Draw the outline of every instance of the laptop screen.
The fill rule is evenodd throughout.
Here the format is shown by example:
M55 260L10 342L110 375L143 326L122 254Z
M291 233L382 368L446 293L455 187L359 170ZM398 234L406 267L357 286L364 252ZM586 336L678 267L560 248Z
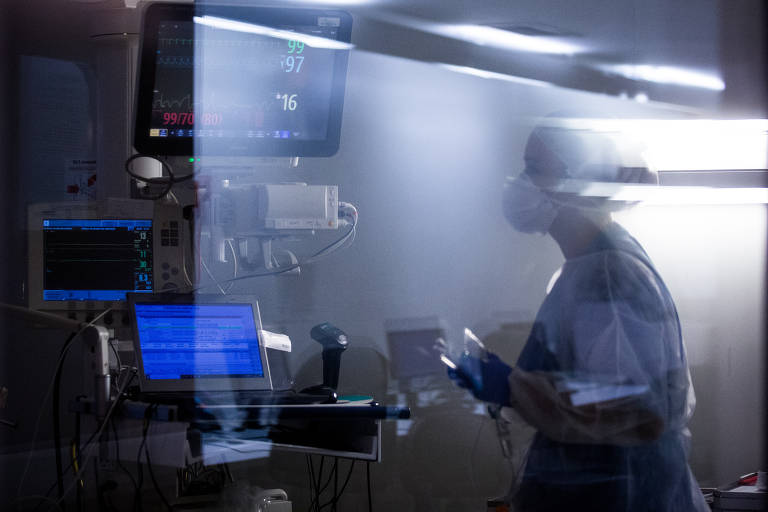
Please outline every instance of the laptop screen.
M183 303L142 301L133 303L132 309L142 389L146 391L160 390L172 391L227 389L268 389L268 370L252 304L248 303Z

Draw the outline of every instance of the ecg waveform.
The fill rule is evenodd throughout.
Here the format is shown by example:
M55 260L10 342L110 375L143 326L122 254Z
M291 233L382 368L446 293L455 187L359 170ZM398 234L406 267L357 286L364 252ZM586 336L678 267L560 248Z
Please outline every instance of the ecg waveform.
M190 93L180 98L170 99L166 99L164 95L161 93L155 96L153 103L153 109L158 110L180 109L188 111L192 111L194 107Z
M191 111L202 110L216 112L230 111L231 112L242 112L250 110L262 111L279 110L280 104L278 94L269 92L268 99L255 100L248 103L239 103L231 101L214 98L205 99L201 102L193 102L190 93L180 98L167 98L161 93L156 93L153 103L153 110L165 111L170 110Z
M158 48L162 49L177 48L192 48L211 47L226 48L279 49L285 48L285 40L274 38L263 37L257 38L251 37L247 39L242 38L236 39L216 39L208 37L198 38L158 38Z
M275 95L270 94L274 99L265 99L255 100L248 103L242 103L213 100L205 102L205 109L215 112L227 112L234 114L247 115L248 112L261 112L278 111L280 107Z
M166 68L191 68L196 66L200 67L204 66L209 69L270 69L281 66L282 60L286 56L276 53L271 54L238 52L216 52L215 54L206 56L202 55L159 55L156 60L158 66Z
M157 65L165 67L172 67L183 68L195 66L196 60L194 57L190 56L172 55L167 56L157 56Z
M102 229L78 229L45 231L44 236L44 287L49 290L134 290L151 289L150 275L152 270L151 240L152 236L151 230L141 231L106 228Z
M195 45L196 39L188 38L158 38L158 44L160 48L186 47L191 47Z

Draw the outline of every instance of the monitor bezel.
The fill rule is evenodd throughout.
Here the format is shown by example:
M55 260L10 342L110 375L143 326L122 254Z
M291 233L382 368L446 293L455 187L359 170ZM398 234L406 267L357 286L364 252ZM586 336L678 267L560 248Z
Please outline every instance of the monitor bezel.
M140 41L136 99L134 105L134 146L138 152L151 155L180 156L195 156L195 138L149 137L156 63L159 23L169 20L192 21L193 16L206 14L249 22L284 25L298 24L310 17L325 16L338 17L340 21L337 40L349 43L351 39L352 17L348 12L337 10L185 4L152 3L148 5L143 12ZM336 51L332 82L327 135L324 140L301 141L287 139L227 138L206 138L205 156L306 157L330 157L339 150L348 58L349 50Z
M152 294L130 293L128 297L128 303L136 365L138 371L139 387L142 392L192 392L203 395L207 392L234 391L246 390L251 391L268 391L273 389L269 363L261 332L263 330L258 303L255 298L239 295L216 295L181 293L160 293ZM135 304L175 304L226 305L230 304L249 305L253 314L263 371L263 377L214 378L210 377L202 379L147 379L145 374L142 353L137 328Z

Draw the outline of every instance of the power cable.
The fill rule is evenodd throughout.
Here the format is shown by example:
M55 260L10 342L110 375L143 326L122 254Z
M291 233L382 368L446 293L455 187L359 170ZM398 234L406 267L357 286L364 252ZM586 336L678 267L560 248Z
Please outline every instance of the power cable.
M368 512L372 512L372 500L371 487L370 466L370 462L368 461L366 462L367 480L367 486L368 508Z
M320 507L321 510L327 506L333 505L332 510L335 510L336 505L340 499L344 492L351 478L356 460L352 460L344 483L341 488L341 489L337 495L335 494L333 499L331 501L327 502Z
M162 160L156 156L137 153L128 158L125 163L125 172L131 176L135 180L152 185L153 184L166 185L158 196L149 198L156 200L161 199L170 193L174 184L189 180L194 178L194 173L176 177L171 166L164 160ZM169 175L166 177L146 178L135 173L132 169L133 162L140 158L148 158L156 161L160 163L163 170Z
M321 495L328 487L334 475L337 470L338 458L335 458L335 462L330 474L329 473L328 479L322 487L320 487L322 480L322 474L318 475L317 480L315 487L315 496L310 504L309 511L314 507L317 512L323 507L319 507ZM321 470L322 468L322 462L325 458L321 456Z
M24 483L31 463L31 459L34 451L44 410L43 406L51 396L61 375L60 370L66 357L74 342L85 330L91 327L100 319L112 309L109 307L80 329L69 337L62 348L54 373L41 403L41 407L33 431L32 442L22 474L17 489L17 496L21 497ZM60 454L60 445L58 451Z
M306 259L293 264L263 272L257 272L221 281L214 283L219 287L224 284L233 283L238 281L260 277L274 276L293 271L305 264L312 263L323 257L327 256L339 248L348 240L355 235L357 223L357 214L355 209L352 226L345 234L316 252ZM201 286L188 291L192 293L213 286L213 284Z
M146 442L152 414L157 410L157 404L153 405L150 405L145 412L145 422L142 434L142 444L143 446L147 464L147 468L153 485L156 492L165 506L170 511L172 511L172 507L162 492L154 474L148 446Z
M122 400L122 396L135 375L135 373L123 386L119 391L118 396L107 411L103 420L97 429L88 439L85 444L85 449L81 451L87 453L81 466L75 472L73 476L73 480L68 487L64 490L63 496L54 502L60 506L64 499L74 486L82 477L92 457L93 446L92 443L94 439L99 439L114 412L119 404ZM74 466L74 462L67 469L65 473ZM54 488L56 484L54 483L49 491Z

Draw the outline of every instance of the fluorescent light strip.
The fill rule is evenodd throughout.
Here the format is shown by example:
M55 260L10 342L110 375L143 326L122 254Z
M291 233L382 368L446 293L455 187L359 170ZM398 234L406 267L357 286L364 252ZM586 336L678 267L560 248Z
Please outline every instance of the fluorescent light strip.
M643 141L646 146L645 156L650 165L657 170L700 170L763 169L768 168L768 122L761 120L647 120L634 122L626 121L624 133L631 138Z
M286 40L292 40L299 41L311 47L316 48L336 50L349 50L355 47L352 44L311 35L249 23L212 16L204 15L206 16L194 16L193 21L198 24L214 28L233 31L248 33Z
M323 6L338 5L352 6L373 4L378 2L370 0L293 0L293 3L304 4L319 4Z
M636 203L651 205L717 205L740 204L768 204L768 188L716 188L712 187L680 186L632 185L625 184L592 182L582 182L577 194L584 197L603 198L613 201ZM576 189L575 182L572 188Z
M570 55L584 51L582 47L560 40L547 37L529 36L492 27L477 25L443 25L435 27L432 31L441 35L474 43L480 45L484 45L510 50L535 53Z
M726 86L722 79L718 76L688 69L671 66L659 66L643 64L634 65L630 64L600 66L600 69L620 75L630 79L700 88L716 91L723 91Z
M528 85L542 87L553 87L552 83L536 80L500 73L464 66L460 66L442 63L438 63L439 66L451 71L487 79L492 79L516 83L524 85Z
M625 119L575 118L571 119L545 118L538 121L540 125L580 131L587 130L635 143L645 148L642 153L650 167L659 171L674 171L762 169L768 169L768 120L762 119L721 120L703 119Z

